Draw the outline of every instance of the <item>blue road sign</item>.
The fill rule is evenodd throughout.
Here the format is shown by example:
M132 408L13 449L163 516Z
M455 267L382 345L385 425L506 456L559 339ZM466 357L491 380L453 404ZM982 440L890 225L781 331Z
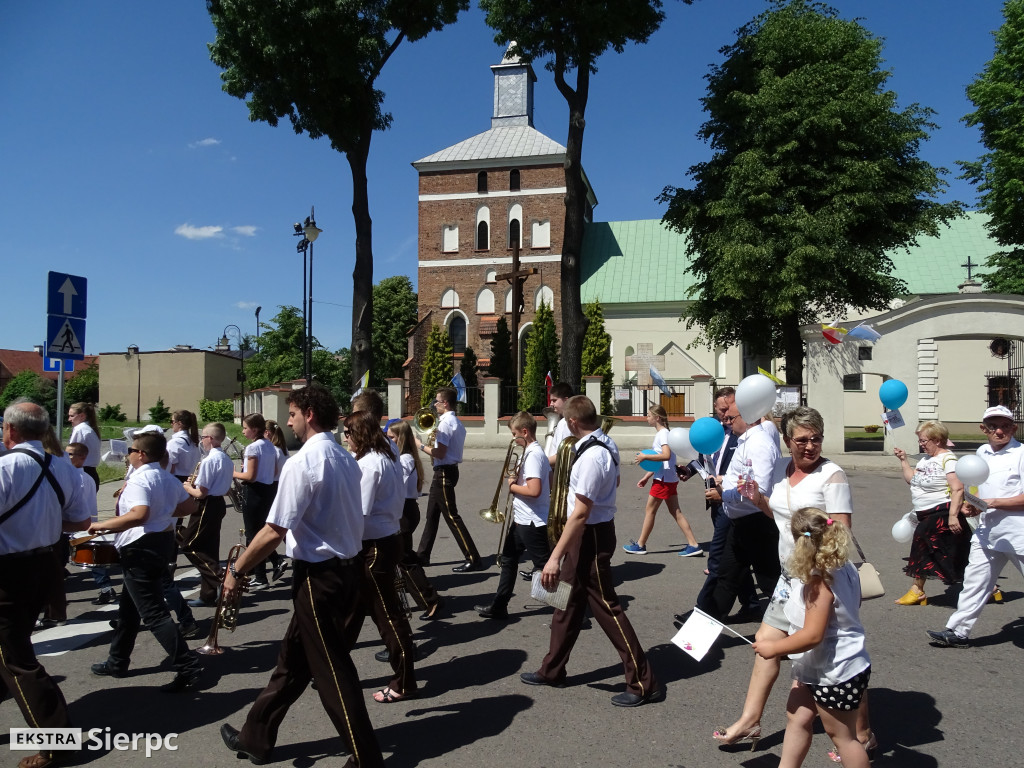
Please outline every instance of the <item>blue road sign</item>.
M47 314L85 319L87 304L87 279L83 277L50 271L48 275L47 306Z
M44 357L43 372L60 372L60 358L56 358ZM74 359L64 360L64 372L74 372Z
M47 325L47 344L45 352L46 356L53 358L75 359L80 360L84 358L84 348L86 324L85 319L72 318L55 315L49 315Z

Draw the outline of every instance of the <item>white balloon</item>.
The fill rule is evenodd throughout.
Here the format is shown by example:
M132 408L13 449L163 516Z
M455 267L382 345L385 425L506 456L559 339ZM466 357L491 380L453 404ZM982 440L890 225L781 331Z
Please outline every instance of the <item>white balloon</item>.
M667 441L669 446L676 454L678 463L686 463L697 458L699 454L693 447L690 442L689 433L688 429L678 427L670 430Z
M978 486L985 482L989 475L989 466L983 459L976 455L968 455L958 459L956 467L956 473L958 477L965 486Z
M736 405L743 420L749 423L756 421L770 412L776 401L776 391L775 384L767 377L762 374L754 374L743 379L736 389L735 398Z
M917 517L915 512L909 512L898 520L893 526L891 533L894 540L900 543L906 543L911 541L917 526Z

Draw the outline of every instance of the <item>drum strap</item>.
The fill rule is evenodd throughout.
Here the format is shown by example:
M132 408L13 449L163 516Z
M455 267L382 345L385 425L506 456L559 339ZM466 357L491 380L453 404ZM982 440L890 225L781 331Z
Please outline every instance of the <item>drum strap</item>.
M23 507L32 499L39 488L44 478L48 480L56 494L61 507L65 506L65 496L60 486L49 469L53 457L49 454L45 454L45 459L40 457L35 453L26 449L14 448L9 452L25 454L29 456L40 465L41 471L28 493L18 502L0 517L0 525Z

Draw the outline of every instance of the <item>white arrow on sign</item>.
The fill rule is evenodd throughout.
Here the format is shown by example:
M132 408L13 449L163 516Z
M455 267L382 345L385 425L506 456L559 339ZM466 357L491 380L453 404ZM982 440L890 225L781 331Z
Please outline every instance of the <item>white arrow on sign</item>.
M58 291L63 297L63 314L67 315L72 312L73 298L78 295L70 278L67 278Z

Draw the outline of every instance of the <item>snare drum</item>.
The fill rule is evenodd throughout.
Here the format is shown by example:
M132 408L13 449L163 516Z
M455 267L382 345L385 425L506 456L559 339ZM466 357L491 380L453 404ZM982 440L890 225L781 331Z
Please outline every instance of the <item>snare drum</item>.
M72 562L82 567L104 566L119 563L119 557L118 552L114 544L115 534L101 534L77 546L72 539Z

